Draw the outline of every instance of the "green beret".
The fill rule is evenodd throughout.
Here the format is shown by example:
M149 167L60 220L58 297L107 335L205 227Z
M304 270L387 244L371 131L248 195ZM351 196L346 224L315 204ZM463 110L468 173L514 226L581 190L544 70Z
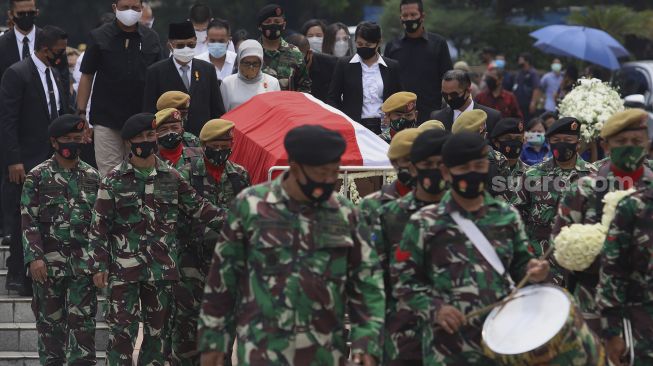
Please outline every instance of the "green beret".
M288 160L301 164L312 166L320 166L340 161L341 158L346 148L346 142L340 133L315 125L305 125L293 129L288 132L284 140L284 145L288 156Z
M514 118L502 118L496 125L492 131L490 136L492 139L500 137L504 135L511 134L520 134L524 132L524 127L523 123L520 119Z
M257 16L257 21L258 21L257 25L261 25L266 19L273 17L282 17L284 14L283 8L279 5L275 4L269 4L261 8Z
M185 110L189 108L190 97L191 96L187 94L180 91L168 91L161 95L157 101L157 110L160 111L167 108L174 108L180 110Z
M225 141L233 139L233 130L236 125L232 122L227 120L221 119L214 119L206 123L201 130L200 135L200 139L202 143L217 140Z
M616 113L607 120L602 129L600 136L605 139L618 134L623 131L642 130L647 129L648 113L642 109L630 109Z
M415 110L416 108L417 95L413 93L409 92L397 92L389 97L382 105L382 112L387 114L393 112L409 113Z
M421 133L413 143L410 153L410 158L412 163L415 163L426 160L433 156L440 156L444 145L447 140L451 135L448 131L436 129L431 129Z
M410 155L411 147L416 138L420 135L421 131L415 128L410 128L400 131L392 138L387 155L390 160L395 160L403 157L407 157Z
M69 114L65 114L57 118L51 122L48 128L48 132L50 137L57 138L65 135L69 133L75 133L84 131L85 123L83 119L79 116Z
M444 130L446 129L444 125L441 121L435 120L429 120L424 122L417 128L421 131L425 131L431 129L437 129Z
M487 115L485 111L477 109L468 111L464 112L453 122L452 128L452 133L455 134L462 132L467 132L480 133L481 129L486 125Z
M546 133L547 138L557 134L562 134L569 135L580 136L580 129L581 123L576 119L572 117L565 117L560 119L553 123Z
M129 118L125 123L121 131L121 136L123 140L129 140L136 136L144 131L156 129L156 118L154 114L150 113L139 113Z
M444 164L449 168L466 164L471 161L480 159L487 158L487 153L485 149L487 145L486 141L478 133L466 132L461 132L451 136L444 145L442 149L442 155Z

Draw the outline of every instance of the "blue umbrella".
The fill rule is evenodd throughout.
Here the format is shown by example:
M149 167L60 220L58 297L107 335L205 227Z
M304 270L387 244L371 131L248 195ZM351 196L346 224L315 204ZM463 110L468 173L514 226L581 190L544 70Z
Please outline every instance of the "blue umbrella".
M629 55L628 51L616 40L604 31L592 28L578 26L555 25L545 27L529 34L538 40L534 46L544 52L562 56L567 56L587 61L610 69L615 70L621 68L617 57L623 57Z

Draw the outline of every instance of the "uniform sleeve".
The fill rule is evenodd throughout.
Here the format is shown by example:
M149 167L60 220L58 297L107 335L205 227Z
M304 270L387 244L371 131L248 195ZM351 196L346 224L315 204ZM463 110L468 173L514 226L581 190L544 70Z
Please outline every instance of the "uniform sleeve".
M528 262L535 257L528 251L529 245L529 241L526 233L524 224L517 210L510 208L510 214L514 215L513 226L514 231L513 248L513 256L512 261L510 264L509 271L511 276L514 281L520 281L526 275Z
M558 235L563 227L569 226L575 223L583 223L583 214L588 200L585 194L583 194L584 184L582 177L581 179L573 184L570 190L562 196L559 203L557 213L552 231L551 242Z
M531 174L527 171L522 177L520 186L512 202L513 207L517 209L522 219L527 224L530 216L528 210L530 205L531 199L530 192L527 188L531 183L533 178Z
M297 91L305 93L311 93L312 82L310 78L307 66L305 62L301 53L298 53L298 67L296 71L297 75L295 79L297 80L296 87Z
M33 261L44 259L44 251L41 233L39 227L39 202L38 183L40 179L31 171L26 177L23 187L21 198L21 214L22 236L24 255L24 264L28 264Z
M368 225L358 220L354 209L350 218L355 224L353 236L354 246L349 255L348 280L346 286L349 313L352 326L351 335L352 353L364 353L374 356L380 360L382 356L382 333L385 317L385 298L382 269L376 252L370 244L370 230Z
M180 209L189 216L199 221L218 234L221 231L224 220L226 216L226 210L217 207L201 196L192 188L189 182L179 175L179 189L178 193Z
M198 324L198 348L201 352L216 351L227 353L235 338L235 310L239 295L238 285L245 270L245 255L248 242L242 225L241 216L244 210L239 207L244 207L243 202L236 201L235 206L231 209L215 249L209 273L206 282Z
M601 268L596 300L602 315L602 326L605 337L611 337L619 334L622 328L621 324L623 313L623 307L627 301L626 289L628 284L628 280L632 270L628 260L632 245L636 244L633 237L633 224L636 220L637 200L631 197L626 197L617 205L615 217L610 226L601 256Z
M93 209L91 224L89 235L89 262L88 267L93 272L107 272L110 259L111 252L109 236L115 216L115 197L112 190L110 179L105 177L100 184L100 185Z

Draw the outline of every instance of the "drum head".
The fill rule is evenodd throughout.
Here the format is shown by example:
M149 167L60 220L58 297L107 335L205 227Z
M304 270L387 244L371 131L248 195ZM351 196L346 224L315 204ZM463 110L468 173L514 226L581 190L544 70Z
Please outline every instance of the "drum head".
M563 327L567 321L570 313L571 301L562 290L552 286L544 285L540 286L529 286L518 291L516 298L505 305L499 313L499 306L491 312L484 324L482 336L487 347L495 353L505 355L514 355L526 353L534 350L544 345L554 337Z

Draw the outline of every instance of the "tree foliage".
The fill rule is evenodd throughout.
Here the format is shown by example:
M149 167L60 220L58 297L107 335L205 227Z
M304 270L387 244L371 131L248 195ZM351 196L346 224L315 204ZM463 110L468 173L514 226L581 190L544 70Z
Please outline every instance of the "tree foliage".
M614 6L592 7L585 11L578 11L574 12L569 16L568 21L573 24L596 28L603 30L611 35L618 40L623 43L627 35L633 35L642 38L653 39L653 11L636 11L630 8L619 5Z

